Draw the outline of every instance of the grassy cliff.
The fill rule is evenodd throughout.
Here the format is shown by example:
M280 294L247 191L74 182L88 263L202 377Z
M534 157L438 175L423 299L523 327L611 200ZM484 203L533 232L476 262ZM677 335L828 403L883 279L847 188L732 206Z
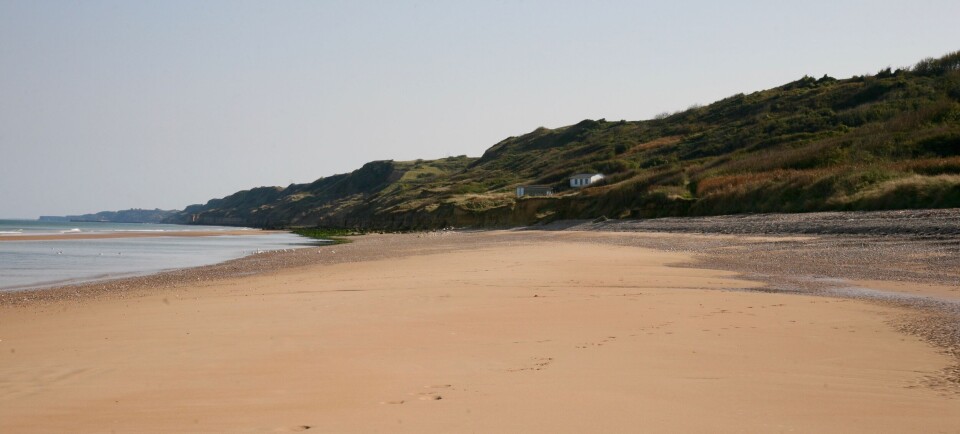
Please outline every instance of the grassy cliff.
M777 88L732 96L711 104L643 121L585 120L574 125L553 129L543 128L496 143L479 158L460 157L406 162L382 161L369 163L352 173L322 178L310 184L257 188L187 208L171 221L216 224L239 224L265 227L290 226L353 227L396 229L454 226L504 226L529 224L563 218L591 218L603 215L614 218L770 212L960 207L960 51L937 59L926 59L912 67L845 79L805 77ZM567 178L574 173L598 171L609 175L604 183L575 191L568 188ZM514 198L513 188L530 183L554 185L557 194L547 198Z

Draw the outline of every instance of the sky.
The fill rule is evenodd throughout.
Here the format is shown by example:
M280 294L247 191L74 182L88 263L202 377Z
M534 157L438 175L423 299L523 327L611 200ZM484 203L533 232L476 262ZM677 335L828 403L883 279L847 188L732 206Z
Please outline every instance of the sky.
M479 156L497 141L541 127L561 127L584 119L641 120L733 95L771 88L807 75L843 78L903 66L960 49L960 1L813 1L780 3L765 1L350 1L108 1L0 0L0 217L27 218L134 208L176 209L257 186L311 182L320 177L352 171L369 161L427 159L458 155Z

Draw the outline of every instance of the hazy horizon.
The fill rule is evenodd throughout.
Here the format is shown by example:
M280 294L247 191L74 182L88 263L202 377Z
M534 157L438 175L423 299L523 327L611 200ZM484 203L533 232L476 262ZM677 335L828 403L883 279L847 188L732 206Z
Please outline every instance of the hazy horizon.
M954 22L960 11L957 2L813 2L784 5L757 2L668 4L624 2L579 3L535 1L476 4L465 2L287 2L209 1L122 2L118 1L38 2L0 1L0 151L4 164L0 176L0 218L27 218L137 208L177 209L258 186L309 182L324 176L352 171L368 161L426 159L465 154L475 157L503 138L527 133L540 126L559 127L585 119L634 120L784 84L806 75L843 78L903 66L959 49L960 29Z

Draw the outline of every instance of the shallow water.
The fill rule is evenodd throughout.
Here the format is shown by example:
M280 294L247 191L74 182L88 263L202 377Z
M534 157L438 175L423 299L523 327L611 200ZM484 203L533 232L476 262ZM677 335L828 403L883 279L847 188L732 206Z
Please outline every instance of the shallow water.
M195 237L163 237L22 241L11 240L0 242L0 291L37 288L96 280L150 274L162 271L213 264L241 257L261 251L280 250L315 245L311 240L292 234L274 233L268 234ZM210 230L210 227L167 225L124 225L120 231L153 230L157 231ZM99 233L118 232L105 226L99 226L85 231ZM50 228L48 224L43 230L49 232Z

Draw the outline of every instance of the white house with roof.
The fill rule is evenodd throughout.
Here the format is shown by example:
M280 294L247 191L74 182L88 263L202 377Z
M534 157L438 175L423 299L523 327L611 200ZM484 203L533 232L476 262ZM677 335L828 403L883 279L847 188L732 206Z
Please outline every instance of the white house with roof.
M571 176L570 181L570 186L576 188L581 188L593 184L602 180L605 178L603 174L597 173L586 173L582 174L578 174Z

